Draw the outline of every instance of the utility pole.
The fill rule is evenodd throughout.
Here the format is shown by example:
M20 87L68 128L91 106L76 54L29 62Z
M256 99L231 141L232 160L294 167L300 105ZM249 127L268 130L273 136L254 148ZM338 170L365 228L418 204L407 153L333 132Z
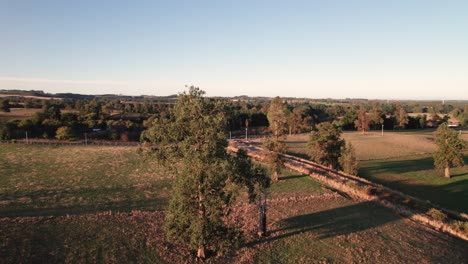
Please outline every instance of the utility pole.
M247 119L246 118L245 123L246 128L244 129L246 129L245 134L245 139L248 140L248 131L249 123L249 119Z

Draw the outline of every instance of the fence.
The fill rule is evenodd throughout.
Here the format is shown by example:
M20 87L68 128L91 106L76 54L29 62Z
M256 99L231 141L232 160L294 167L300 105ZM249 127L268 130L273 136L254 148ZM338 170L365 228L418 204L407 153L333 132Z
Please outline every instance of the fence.
M61 146L137 146L141 143L137 142L133 142L111 141L90 140L86 141L83 140L79 141L68 141L46 140L34 140L4 140L0 141L0 144L11 144L34 145L38 145Z

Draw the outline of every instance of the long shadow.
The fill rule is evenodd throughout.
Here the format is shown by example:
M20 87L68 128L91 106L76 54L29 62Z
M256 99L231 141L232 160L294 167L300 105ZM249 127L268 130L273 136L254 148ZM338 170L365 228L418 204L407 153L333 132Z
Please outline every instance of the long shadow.
M300 175L297 175L283 176L278 179L281 180L288 180L293 179L304 178L309 177L308 175L304 174Z
M401 220L399 216L387 209L370 202L361 203L303 215L295 216L285 219L280 222L280 228L272 231L270 236L265 239L249 242L244 246L249 247L262 243L266 243L282 239L303 233L312 232L318 234L318 239L322 239L349 234L381 226L394 221Z
M456 178L468 176L468 172L454 173L451 179L437 179L437 181L429 182L418 181L417 177L413 178L407 177L393 177L391 176L409 172L414 172L434 169L433 161L432 157L425 157L427 158L409 160L395 161L382 161L360 169L359 175L372 181L402 192L431 202L444 208L467 213L468 209L468 180L463 178ZM468 156L464 155L465 162L468 162Z
M430 170L434 168L434 165L432 157L427 157L420 159L403 160L391 161L380 161L376 162L371 166L366 166L360 169L360 173L367 173L371 171L378 170L379 173L391 172L394 173L402 173L414 171Z
M373 162L372 166L365 166L360 169L360 173L369 173L373 171L377 171L380 173L390 172L395 173L403 173L417 171L430 170L434 169L434 162L433 158L429 156L429 157L420 158L416 159L400 160L384 161L379 161ZM465 164L468 164L468 155L464 155L464 160ZM459 175L451 175L454 176L461 176Z
M373 178L372 181L376 182L389 187L394 190L398 190L404 193L430 202L441 207L459 212L468 213L468 179L453 182L443 185L417 184L413 182L409 183L409 179L393 180L388 180L380 178Z
M291 151L287 151L286 154L297 157L304 159L307 159L308 161L309 157L307 154Z
M111 210L125 212L135 210L162 210L167 204L169 198L160 196L147 198L138 194L146 190L152 190L150 191L160 190L161 186L157 185L141 189L132 186L108 188L85 188L74 190L55 190L25 191L10 193L4 193L0 195L0 200L16 201L12 204L0 206L0 217L48 216L75 215L93 213ZM50 202L53 197L58 197L63 200L72 200L72 202L62 202L68 205ZM17 201L22 198L28 198L32 200L28 203L23 205ZM45 197L49 202L39 201ZM84 198L84 201L79 201L80 198Z

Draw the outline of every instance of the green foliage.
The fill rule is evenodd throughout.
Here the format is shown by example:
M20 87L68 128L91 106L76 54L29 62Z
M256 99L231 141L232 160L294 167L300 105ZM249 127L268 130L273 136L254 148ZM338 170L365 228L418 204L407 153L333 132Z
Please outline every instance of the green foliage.
M438 128L434 133L435 139L438 149L434 152L433 156L434 160L434 164L437 169L448 169L455 166L464 166L463 154L462 150L466 147L466 142L460 138L457 132L449 128L447 124L445 123L438 127ZM450 177L450 174L445 176Z
M279 97L275 97L272 101L268 110L267 119L268 117L269 127L274 136L277 138L281 137L287 130L287 110L286 105L281 101L283 100Z
M341 136L341 130L328 122L323 122L325 123L321 123L316 127L318 131L313 131L310 136L307 146L308 146L308 153L311 159L317 162L326 166L329 166L335 169L340 169L339 159L341 155L341 149L345 144L344 140L340 138Z
M278 180L279 174L284 166L284 160L281 154L286 153L287 148L285 144L279 140L275 138L266 138L263 143L263 147L265 150L265 157L266 157L265 161L272 175L273 181L277 182Z
M401 105L397 105L395 113L395 115L397 122L397 127L401 128L405 128L405 125L408 124L409 121L407 113L405 109Z
M364 133L368 131L370 127L370 123L371 121L369 117L366 112L366 108L361 103L358 113L358 119L354 121L355 125L355 126L358 131L362 131Z
M75 137L73 131L70 127L66 126L61 126L63 127L59 127L56 132L56 136L55 137L60 140L69 140L74 138Z
M351 143L347 143L345 147L343 148L341 157L339 158L339 162L344 172L349 173L347 174L357 175L359 167L359 165L358 161L356 157L355 151Z
M175 183L172 196L166 216L165 227L166 233L170 241L189 244L192 249L197 249L203 251L207 248L224 251L229 246L236 246L240 238L240 234L234 227L228 226L223 220L229 213L237 191L236 185L242 184L248 186L250 199L254 199L255 184L260 184L264 189L268 186L261 168L252 166L245 152L241 151L233 158L227 152L225 105L224 101L203 98L204 92L198 88L190 87L189 92L180 94L174 107L165 115L155 118L148 130L141 136L143 140L153 143L152 154L175 175ZM257 176L262 179L253 179Z
M6 112L10 112L10 109L9 100L0 100L0 111Z
M288 111L286 104L282 101L280 97L275 97L272 101L269 107L267 116L269 123L269 130L273 133L273 137L265 139L263 143L263 147L265 150L266 162L271 173L273 181L278 181L279 174L284 166L284 162L281 155L286 152L286 145L279 139L283 138L284 134L287 130L288 118L288 114L291 115ZM293 122L290 119L289 122ZM294 122L297 120L293 120Z

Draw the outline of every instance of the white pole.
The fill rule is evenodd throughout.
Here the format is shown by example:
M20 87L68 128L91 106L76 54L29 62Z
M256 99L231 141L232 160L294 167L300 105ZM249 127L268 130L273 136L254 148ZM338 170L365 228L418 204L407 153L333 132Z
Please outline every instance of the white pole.
M384 134L384 124L382 124L382 137Z

